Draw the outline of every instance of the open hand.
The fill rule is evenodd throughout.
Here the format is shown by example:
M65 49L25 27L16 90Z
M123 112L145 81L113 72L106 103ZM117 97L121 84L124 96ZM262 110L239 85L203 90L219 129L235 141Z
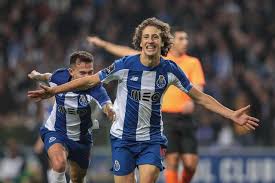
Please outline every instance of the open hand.
M234 111L232 116L231 119L232 120L239 125L243 126L245 129L250 130L255 130L255 128L259 126L258 121L259 123L259 119L252 117L246 114L247 110L248 111L250 107L250 105L247 106L242 108L238 110Z
M55 95L54 94L54 93L51 87L46 86L41 84L40 87L43 89L31 91L28 91L27 96L32 99L33 99L37 102L42 100L45 99L50 98Z
M40 78L41 74L35 70L32 71L32 72L28 74L28 77L31 79L36 80L40 80Z

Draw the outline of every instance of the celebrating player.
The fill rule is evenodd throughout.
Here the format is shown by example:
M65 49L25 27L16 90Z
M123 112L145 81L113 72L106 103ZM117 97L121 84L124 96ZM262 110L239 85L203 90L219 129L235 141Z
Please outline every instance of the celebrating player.
M56 183L66 183L65 172L67 165L67 159L69 160L70 168L70 174L71 182L76 183L83 183L89 163L90 157L90 151L92 144L92 136L90 129L92 126L91 114L94 109L91 104L94 102L98 103L110 120L113 120L115 114L112 108L112 104L103 86L99 84L93 88L88 89L80 88L80 90L72 92L62 93L55 95L55 101L52 112L45 124L41 127L40 132L41 137L45 145L46 150L52 166L51 179ZM28 75L31 79L43 81L49 81L50 86L56 86L61 85L70 81L89 76L93 74L93 57L90 53L83 51L76 51L70 57L70 68L66 69L59 69L52 74L50 73L40 74L39 72L33 71Z
M190 182L195 172L199 159L197 154L198 144L196 136L197 123L192 118L192 114L194 111L194 104L190 97L175 86L170 86L163 96L162 113L164 124L164 132L169 142L165 158L166 162L166 169L165 171L166 183L175 183L179 182L186 183ZM188 43L188 34L178 27L174 27L172 32L174 37L172 46L165 58L166 59L174 61L184 72L192 84L202 91L205 81L203 71L199 60L186 54ZM109 52L115 55L120 56L138 54L141 52L128 47L114 44L101 39L97 37L88 37L88 42L104 49ZM182 180L178 180L178 168L181 160L182 160L184 167L182 174Z
M143 21L136 29L133 41L134 46L137 50L141 50L141 54L124 57L116 61L109 67L98 72L97 74L72 81L63 85L52 87L41 85L43 89L34 91L29 91L28 96L39 100L50 97L56 94L84 87L93 87L101 82L108 82L112 80L118 80L117 96L114 104L114 108L116 113L116 118L111 128L112 153L113 171L116 183L123 183L134 182L134 170L138 165L141 183L151 183L156 182L160 171L163 170L163 159L166 146L168 141L163 133L163 125L161 113L162 96L166 90L170 85L174 85L186 93L197 103L212 111L217 113L248 129L255 129L259 120L244 113L249 109L249 105L236 111L229 109L222 105L210 96L193 87L182 70L172 61L163 59L161 56L166 56L171 46L171 34L169 25L155 18L150 18Z

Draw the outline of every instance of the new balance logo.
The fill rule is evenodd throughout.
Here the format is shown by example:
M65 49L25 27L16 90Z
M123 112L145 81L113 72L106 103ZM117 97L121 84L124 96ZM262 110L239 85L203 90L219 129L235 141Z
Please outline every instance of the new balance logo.
M133 81L138 81L139 78L136 76L132 76L130 80Z
M56 140L56 138L54 137L50 137L49 139L49 143L50 143Z

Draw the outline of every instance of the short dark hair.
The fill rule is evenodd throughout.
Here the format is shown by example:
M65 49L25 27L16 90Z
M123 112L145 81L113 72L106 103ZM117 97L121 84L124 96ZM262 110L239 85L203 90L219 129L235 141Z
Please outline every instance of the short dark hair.
M172 26L171 28L171 32L174 36L176 32L185 32L184 28L180 26Z
M133 41L132 43L135 49L140 50L141 50L140 43L141 43L142 31L148 26L153 26L161 30L161 38L164 44L164 45L161 49L161 54L162 56L166 56L171 47L172 43L172 40L170 40L174 37L171 35L170 28L169 24L166 23L154 17L153 17L145 20L140 24L136 27L134 36L133 37Z
M90 63L94 62L94 58L92 54L86 51L77 51L73 52L70 56L70 65L72 65L76 64L76 60L78 59L82 62Z

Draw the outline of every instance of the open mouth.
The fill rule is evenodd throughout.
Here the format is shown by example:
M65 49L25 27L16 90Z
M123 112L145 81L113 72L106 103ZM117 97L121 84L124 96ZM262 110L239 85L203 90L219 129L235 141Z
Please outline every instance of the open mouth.
M156 46L154 45L147 45L146 48L147 51L152 52L150 51L155 51L156 50Z

